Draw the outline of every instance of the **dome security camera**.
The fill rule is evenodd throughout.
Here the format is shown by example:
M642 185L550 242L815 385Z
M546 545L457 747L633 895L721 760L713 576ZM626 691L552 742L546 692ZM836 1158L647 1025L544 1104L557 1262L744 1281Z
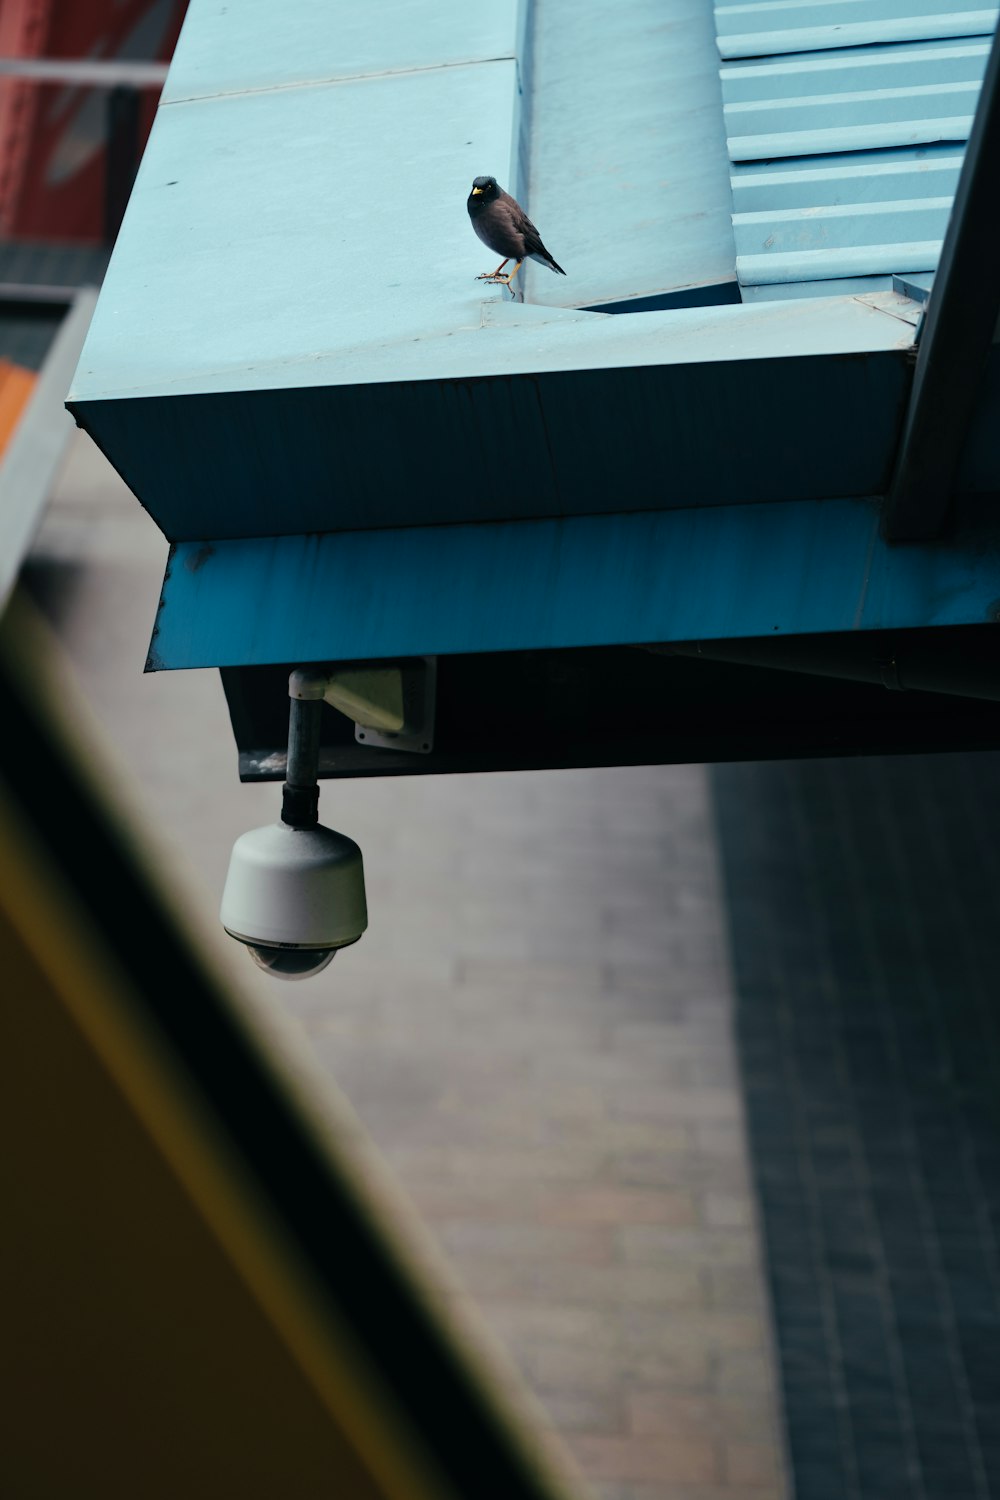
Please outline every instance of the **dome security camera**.
M428 753L432 749L436 663L423 658L414 664L335 668L318 664L294 669L289 676L289 730L281 822L246 832L235 843L224 889L220 916L225 931L247 948L255 963L275 977L297 979L309 978L325 969L339 949L357 941L368 927L361 851L353 840L318 823L321 718L324 702L355 719L357 738L374 746Z
M275 977L302 980L323 971L339 949L358 941L368 925L361 849L352 839L322 825L296 826L281 822L248 831L235 842L222 899L221 922L228 934L245 945L256 963Z

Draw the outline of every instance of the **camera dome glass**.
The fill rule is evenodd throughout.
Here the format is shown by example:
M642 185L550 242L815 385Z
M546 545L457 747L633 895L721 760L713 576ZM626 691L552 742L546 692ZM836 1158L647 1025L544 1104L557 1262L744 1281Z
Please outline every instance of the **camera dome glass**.
M332 948L284 948L247 944L248 951L256 964L272 976L292 980L309 978L319 973L330 964L338 949Z

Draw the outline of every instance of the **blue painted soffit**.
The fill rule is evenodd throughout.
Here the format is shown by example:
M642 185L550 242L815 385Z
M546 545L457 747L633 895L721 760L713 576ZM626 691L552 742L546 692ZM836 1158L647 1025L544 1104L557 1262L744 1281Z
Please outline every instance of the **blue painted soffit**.
M995 622L1000 615L999 525L994 506L983 500L964 509L961 529L947 548L891 548L879 537L880 511L875 502L834 500L808 504L774 504L446 527L183 544L173 547L147 669L358 659L768 636Z
M886 289L893 275L933 273L936 267L997 18L997 6L973 8L961 0L818 0L774 3L715 6L728 152L730 156L737 274L746 301Z

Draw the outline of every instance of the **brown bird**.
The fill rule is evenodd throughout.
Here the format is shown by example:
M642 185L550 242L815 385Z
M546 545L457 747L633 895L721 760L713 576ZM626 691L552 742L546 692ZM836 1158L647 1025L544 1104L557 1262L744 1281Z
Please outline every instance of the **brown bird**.
M529 258L560 274L567 274L546 249L535 226L515 199L499 187L493 176L476 176L467 203L473 229L481 241L496 254L504 257L496 271L476 277L489 283L506 285L514 296L511 284L524 260ZM513 259L516 263L511 273L503 274L504 268Z

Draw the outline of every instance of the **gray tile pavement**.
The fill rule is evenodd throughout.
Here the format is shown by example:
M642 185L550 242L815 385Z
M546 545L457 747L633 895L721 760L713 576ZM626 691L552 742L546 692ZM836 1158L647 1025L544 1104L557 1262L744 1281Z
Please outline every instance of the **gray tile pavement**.
M1000 755L968 754L717 768L714 774L723 860L728 879L738 1021L754 1163L762 1207L790 1446L799 1500L987 1500L1000 1494L1000 935L996 918L999 828L996 793Z

